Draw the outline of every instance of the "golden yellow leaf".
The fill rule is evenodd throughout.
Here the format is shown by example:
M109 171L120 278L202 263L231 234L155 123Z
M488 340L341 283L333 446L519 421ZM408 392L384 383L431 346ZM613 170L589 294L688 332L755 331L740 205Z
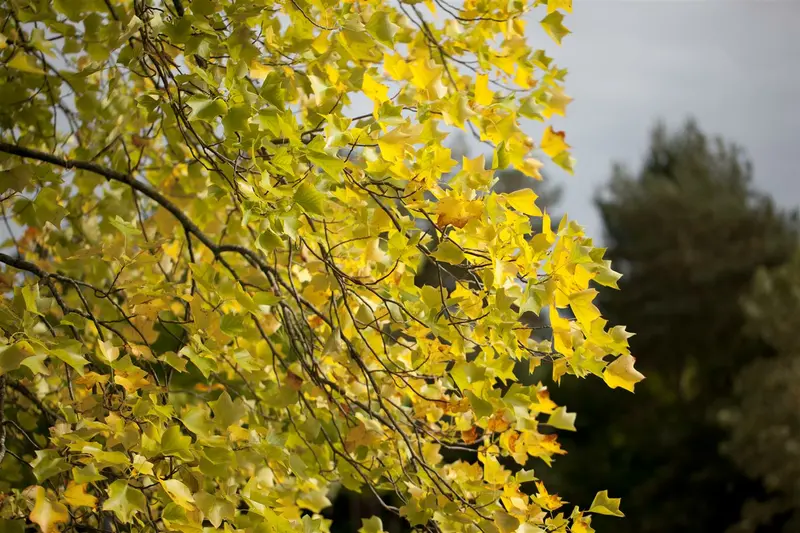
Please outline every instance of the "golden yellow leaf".
M608 365L603 372L603 377L607 384L612 388L620 387L634 393L634 385L646 377L634 368L635 358L629 354L625 354L620 356Z
M266 65L264 65L258 61L254 59L250 64L249 69L250 73L250 77L257 80L264 80L272 70L272 68Z
M565 142L565 133L553 130L552 126L548 126L543 135L541 143L541 148L549 157L554 158L571 147Z
M463 198L452 196L448 196L443 198L436 204L437 224L441 229L450 224L457 228L462 228L470 221L481 217L483 213L484 207L482 200L467 200Z
M35 489L35 505L29 517L32 522L38 524L43 533L56 533L58 530L58 524L65 523L69 520L69 514L66 506L56 501L50 500L45 489L38 486Z
M557 9L561 9L568 13L572 13L572 0L547 0L548 13L551 13Z
M372 100L377 104L380 104L389 100L388 93L388 87L382 84L370 75L365 72L362 83L362 91Z
M532 189L526 189L521 189L505 195L506 202L517 211L518 211L529 216L541 216L542 214L541 210L535 205L535 202L538 197Z
M86 506L93 508L96 506L97 501L96 497L86 492L87 484L84 483L80 484L75 484L74 482L70 482L64 494L64 500L70 505L74 507Z
M488 75L484 74L480 74L476 77L475 88L475 100L479 105L488 106L493 102L493 94L488 85Z

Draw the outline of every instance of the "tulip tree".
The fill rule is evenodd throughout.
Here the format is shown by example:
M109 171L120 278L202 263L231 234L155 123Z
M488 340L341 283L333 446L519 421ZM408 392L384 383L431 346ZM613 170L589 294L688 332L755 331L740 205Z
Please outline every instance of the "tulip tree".
M592 513L620 515L619 502L604 491L577 507L548 492L533 471L563 454L555 430L573 430L575 415L550 400L546 386L520 384L514 368L551 364L553 376L595 377L630 390L642 376L633 368L624 327L608 325L593 304L597 286L615 287L618 275L576 222L553 223L537 206L530 188L505 195L491 192L495 170L513 168L539 179L535 147L569 172L573 163L565 136L548 123L565 112L564 71L526 36L526 23L539 23L556 44L569 32L562 23L572 0L467 0L457 7L443 0L394 2L311 0L8 0L0 3L0 185L6 237L0 257L3 292L0 302L0 530L15 532L32 523L43 532L315 532L331 527L323 515L335 486L370 494L416 529L445 532L589 532ZM455 162L447 145L448 132L463 130L491 146L491 163L480 157ZM413 283L416 270L426 261L434 263L440 280L459 274L454 289ZM549 317L547 340L520 323L520 316L530 312ZM544 133L537 147L521 128L521 120L543 121ZM382 531L380 518L365 519L362 532ZM445 460L455 449L471 459Z

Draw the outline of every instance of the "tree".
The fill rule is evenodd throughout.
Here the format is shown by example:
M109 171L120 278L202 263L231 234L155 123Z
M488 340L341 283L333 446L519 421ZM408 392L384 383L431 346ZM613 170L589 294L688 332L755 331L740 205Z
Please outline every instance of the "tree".
M746 501L739 521L729 531L738 533L753 532L766 527L776 531L796 531L800 522L800 488L798 484L797 448L800 437L800 418L797 413L798 397L797 381L800 376L800 346L796 337L800 307L800 286L799 279L800 257L796 254L787 264L771 269L761 269L757 273L749 291L744 296L743 301L749 332L772 347L776 353L771 357L758 358L743 368L736 377L733 400L728 408L720 412L719 419L729 432L723 448L725 452L744 473L763 484L766 494L753 496Z
M571 2L466 2L458 9L445 2L331 2L295 0L267 5L249 0L81 1L14 0L0 5L2 204L12 235L0 257L6 289L1 300L2 530L20 531L26 519L45 533L59 530L125 532L238 530L249 533L329 530L323 514L335 486L370 494L417 529L433 531L589 531L593 513L620 514L617 501L604 493L570 510L524 466L534 457L548 462L560 452L554 429L571 429L574 416L551 401L543 388L515 383L514 364L554 358L563 372L600 375L629 388L642 377L632 369L624 328L608 326L592 303L596 285L614 286L618 276L576 224L563 220L555 232L529 192L492 194L493 172L512 167L536 179L540 165L519 122L565 113L564 72L525 41L523 16L534 8L557 43L567 32L561 21ZM489 171L482 157L468 159L444 187L439 181L454 165L443 128L467 130L495 147ZM451 266L468 271L470 279L451 290L413 284L421 261L432 261L446 278ZM556 343L538 342L518 320L522 312L549 312ZM539 147L565 169L573 165L563 133L547 127ZM445 461L444 454L463 448L477 459ZM381 531L380 519L367 518L361 531ZM372 111L357 116L358 97L370 100ZM417 228L421 220L432 220L433 236ZM542 217L542 230L534 234L529 217ZM559 318L558 311L569 307L578 319Z
M752 168L739 149L718 139L708 139L692 121L681 130L670 134L662 125L654 130L650 149L641 168L634 173L616 165L611 182L597 201L606 229L608 255L623 274L619 293L602 295L598 307L612 320L625 322L638 334L630 340L648 384L637 390L637 402L590 385L579 390L564 382L560 390L582 414L575 437L563 443L570 453L554 473L553 486L579 495L600 478L624 499L628 518L614 530L642 533L722 531L739 520L738 511L746 499L761 492L761 486L747 478L719 448L726 436L717 419L718 410L726 406L737 375L748 363L773 352L767 344L745 332L746 319L740 301L757 269L785 263L797 245L796 220L776 210L770 199L752 188Z

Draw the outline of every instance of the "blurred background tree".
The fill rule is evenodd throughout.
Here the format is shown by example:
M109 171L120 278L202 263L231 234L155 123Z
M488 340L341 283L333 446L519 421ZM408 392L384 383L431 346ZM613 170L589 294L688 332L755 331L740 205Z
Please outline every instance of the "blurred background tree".
M770 270L762 269L756 275L750 292L745 295L743 302L750 332L771 346L777 353L775 357L756 359L740 372L735 383L735 398L731 407L720 412L720 420L730 433L722 449L752 479L761 481L767 493L761 498L750 498L746 501L740 521L730 529L730 533L754 533L771 526L771 530L787 533L800 531L800 334L800 254L796 254L788 264Z
M727 404L735 380L749 363L775 354L775 346L744 331L746 316L739 301L757 270L781 265L791 257L797 245L796 219L778 211L770 199L752 188L752 167L738 148L719 139L708 139L692 121L672 135L662 126L655 127L646 159L637 173L616 165L609 185L596 199L606 230L607 255L623 274L619 291L607 292L599 304L612 323L625 323L635 334L630 345L647 380L636 391L636 400L631 402L622 389L604 390L603 383L576 383L573 378L552 389L554 398L570 398L569 409L579 412L577 431L564 446L570 453L560 461L557 480L550 472L538 472L579 502L592 498L588 488L601 483L622 500L627 519L609 524L597 519L598 531L649 533L720 533L739 521L739 511L746 501L765 495L761 483L739 468L740 462L719 451L726 434L716 415Z

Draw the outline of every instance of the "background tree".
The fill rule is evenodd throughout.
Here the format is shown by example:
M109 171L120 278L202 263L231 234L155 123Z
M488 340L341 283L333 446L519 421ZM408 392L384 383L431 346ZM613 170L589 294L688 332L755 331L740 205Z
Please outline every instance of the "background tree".
M669 134L663 125L654 129L650 149L640 169L634 173L616 165L610 182L597 201L605 225L608 254L623 274L620 293L604 294L599 307L612 320L627 323L637 335L630 340L648 380L631 403L621 392L606 390L588 382L586 389L566 378L554 393L556 398L568 398L581 414L577 420L578 432L564 445L570 452L553 472L555 486L568 493L579 494L602 478L624 497L628 519L612 526L615 531L644 533L721 531L738 520L738 511L744 500L762 490L718 450L726 434L717 422L717 411L727 404L736 376L751 362L775 351L766 342L745 333L745 315L739 303L757 269L782 264L792 255L797 240L795 220L777 211L770 199L752 189L752 167L737 148L718 139L708 139L692 121L680 131Z
M763 484L767 494L755 494L746 501L739 522L730 528L730 532L747 533L766 530L788 532L797 530L800 525L800 447L800 416L797 409L800 404L800 389L797 384L800 377L800 342L797 337L800 313L800 257L796 254L788 264L772 269L763 269L758 272L750 290L742 299L750 333L772 347L777 354L772 357L761 357L750 363L740 371L735 384L735 397L731 407L720 412L720 421L730 432L723 449L744 473Z
M514 168L535 179L542 164L531 156L534 144L520 123L565 114L564 71L526 40L524 18L534 13L556 43L568 33L562 22L572 2L426 2L288 0L268 5L250 0L14 1L0 3L0 204L12 233L0 255L5 290L0 301L0 479L4 480L0 530L136 533L163 531L313 532L331 529L323 513L337 487L367 493L418 530L457 532L590 532L592 515L620 515L619 502L604 492L568 508L527 466L561 454L556 430L570 430L575 416L553 402L542 387L518 382L514 367L554 359L562 372L603 377L613 385L631 389L643 376L633 369L624 329L604 321L593 303L598 286L614 286L618 276L579 226L564 219L555 229L528 189L505 194L491 191L495 171ZM441 179L457 165L447 144L448 131L461 129L492 145L491 157L467 158L445 184ZM573 165L565 135L546 124L538 148L567 171ZM452 277L451 266L469 274L449 287L414 284L423 260L436 266L437 276ZM519 319L527 312L549 314L554 342L537 339ZM361 523L366 533L384 530L379 517ZM445 455L465 450L472 454L467 461ZM372 112L353 111L366 98ZM530 217L542 219L535 232Z

